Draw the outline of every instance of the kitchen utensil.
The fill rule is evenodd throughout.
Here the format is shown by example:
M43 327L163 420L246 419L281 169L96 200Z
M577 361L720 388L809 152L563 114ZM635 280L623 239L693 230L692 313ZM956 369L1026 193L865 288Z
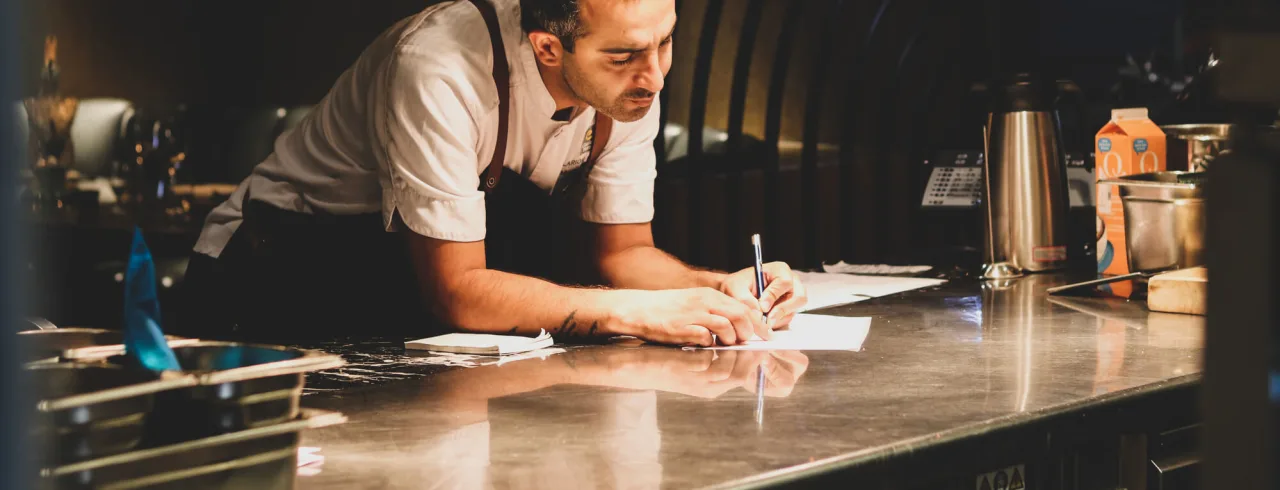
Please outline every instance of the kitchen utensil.
M1206 313L1207 291L1207 269L1203 267L1193 267L1180 270L1157 274L1150 278L1148 285L1148 310L1155 311L1203 315Z
M60 360L72 360L104 357L124 353L123 332L116 330L71 327L46 330L30 330L18 332L16 337L23 362L56 362ZM170 347L197 342L197 340L173 336L165 336Z
M1060 293L1078 288L1097 286L1127 280L1144 280L1152 276L1151 274L1139 272L1133 273L1104 277L1088 281L1047 288L1046 293L1051 295Z
M1171 168L1194 172L1200 172L1206 170L1214 158L1226 151L1230 137L1232 125L1228 124L1184 124L1161 126L1167 137L1180 140L1182 144L1168 144L1168 159Z
M195 376L173 376L158 378L154 373L98 363L55 363L29 366L24 370L36 392L38 402L34 407L30 434L36 445L45 444L48 450L41 454L43 462L63 463L105 456L129 450L138 444L144 431L144 424L152 412L154 395L159 392L196 385Z
M92 460L46 468L41 473L41 488L228 488L293 489L297 466L296 459L301 431L344 423L348 419L340 413L308 409L302 409L298 417L282 423L203 438L165 446L138 450Z
M1205 200L1206 174L1168 171L1134 175L1102 181L1119 187L1125 214L1125 229L1130 271L1157 272L1196 266L1204 263Z
M1042 82L1027 74L1020 74L993 92L993 103L984 132L985 164L984 266L983 277L989 279L1016 277L1023 272L1047 271L1060 268L1066 264L1066 227L1067 197L1060 141L1054 104L1054 84Z
M1101 182L1119 186L1125 213L1125 228L1129 268L1133 273L1102 278L1048 289L1047 294L1058 294L1081 287L1090 287L1125 280L1147 281L1158 273L1198 266L1204 264L1205 198L1207 177L1205 173L1166 171L1127 176Z
M183 372L197 377L198 386L157 395L156 411L162 415L148 435L148 441L154 443L170 443L277 423L297 417L305 372L339 367L345 363L340 356L321 352L277 346L211 341L200 341L172 349ZM107 358L109 363L129 363L123 355Z
M1231 136L1240 130L1240 126L1232 124L1185 124L1160 126L1166 135L1184 142L1180 145L1169 145L1169 163L1179 162L1177 170L1196 172L1206 171L1212 162L1218 157L1230 153L1232 145ZM1254 126L1253 131L1260 133L1275 133L1279 128L1272 126Z

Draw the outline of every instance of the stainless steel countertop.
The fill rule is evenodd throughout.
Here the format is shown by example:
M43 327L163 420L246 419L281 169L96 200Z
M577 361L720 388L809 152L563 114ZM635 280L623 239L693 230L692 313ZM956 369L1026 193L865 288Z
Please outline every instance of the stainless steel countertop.
M626 345L572 347L551 357L471 368L450 368L418 378L308 395L303 405L341 411L351 417L349 423L305 433L303 446L316 446L326 459L318 475L300 477L298 488L681 488L732 485L822 465L866 459L1017 424L1101 401L1199 381L1202 362L1204 324L1203 317L1147 312L1142 303L1110 298L1051 298L1043 294L1044 288L1071 282L1063 275L1025 277L1004 288L961 282L818 311L829 314L874 317L862 352L712 352ZM762 423L755 423L755 372L762 360L769 369Z

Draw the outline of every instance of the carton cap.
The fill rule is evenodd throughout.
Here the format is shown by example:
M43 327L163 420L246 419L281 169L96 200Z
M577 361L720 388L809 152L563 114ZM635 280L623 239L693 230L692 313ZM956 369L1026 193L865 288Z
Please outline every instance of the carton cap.
M1144 120L1148 119L1148 108L1126 108L1124 109L1114 109L1111 111L1112 115L1112 121L1139 120Z

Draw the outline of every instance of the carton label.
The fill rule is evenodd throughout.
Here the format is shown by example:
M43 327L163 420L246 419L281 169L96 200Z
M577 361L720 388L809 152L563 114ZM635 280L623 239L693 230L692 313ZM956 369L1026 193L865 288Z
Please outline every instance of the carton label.
M1098 269L1099 273L1122 274L1128 272L1126 232L1124 226L1124 217L1122 204L1118 189L1115 185L1098 184L1096 190L1099 219L1097 223L1100 239L1097 245Z
M1112 110L1112 119L1096 134L1097 152L1095 163L1098 180L1119 178L1129 175L1159 171L1165 169L1165 154L1166 144L1164 132L1148 118L1147 110L1142 108ZM1098 272L1108 274L1123 274L1129 272L1125 237L1123 208L1118 189L1111 185L1098 184L1096 193L1098 218L1097 223L1097 244Z
M1047 246L1043 247L1034 247L1032 253L1033 260L1037 262L1060 262L1066 260L1067 256L1067 251L1065 246Z
M1124 175L1124 163L1122 157L1116 152L1106 152L1098 154L1097 158L1101 158L1101 162L1096 162L1096 166L1099 179L1107 179L1119 177Z

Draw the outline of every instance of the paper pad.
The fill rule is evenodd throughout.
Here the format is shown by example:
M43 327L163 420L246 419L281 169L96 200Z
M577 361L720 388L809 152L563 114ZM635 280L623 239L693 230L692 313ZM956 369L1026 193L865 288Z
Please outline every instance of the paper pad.
M715 350L840 350L859 351L869 331L871 317L844 317L801 313L796 315L787 329L774 331L772 340L762 340L757 337L742 345L713 347L708 348Z
M407 350L423 350L467 354L502 355L527 352L549 346L554 343L552 337L543 330L538 337L529 337L510 335L478 334L466 333L454 333L404 342Z
M795 272L807 290L808 301L803 311L812 310L825 307L856 302L911 290L939 285L947 281L939 279L904 277L864 276L834 273Z

